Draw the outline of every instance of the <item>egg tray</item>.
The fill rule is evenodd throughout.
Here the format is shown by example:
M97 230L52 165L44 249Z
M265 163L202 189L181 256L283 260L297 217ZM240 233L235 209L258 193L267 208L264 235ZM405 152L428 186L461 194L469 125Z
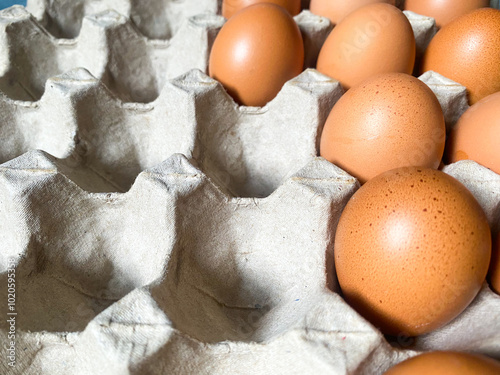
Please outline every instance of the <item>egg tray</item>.
M338 83L312 70L306 70L303 74L287 83L278 98L263 108L238 107L218 83L198 71L191 71L165 84L157 98L149 103L125 103L117 89L129 90L123 85L115 85L111 92L104 79L97 80L85 68L75 68L67 72L44 81L43 96L37 101L11 100L7 91L0 101L0 112L5 120L0 126L0 133L3 143L0 153L0 162L7 161L33 149L41 149L61 159L70 158L91 168L106 181L108 186L105 190L123 192L129 189L138 173L159 163L177 152L197 159L203 170L210 170L211 178L223 181L220 185L226 187L233 195L262 197L270 193L288 176L317 154L319 139L327 114L343 92ZM24 51L38 48L40 37L57 44L22 7L13 7L0 13L5 21L1 40L11 40L4 45L5 58L0 66L0 71L10 72L14 66L30 80L30 66L21 65L24 60L15 60ZM456 95L446 95L453 85L443 83L441 78L430 76L428 82L446 103L448 123L453 123L466 106L465 91L460 87L455 87ZM301 28L306 40L323 40L331 28L329 21L304 10L296 19ZM416 35L429 35L433 27L432 20L415 15L410 18ZM95 48L88 50L89 61L101 60L100 56L113 56L112 47L104 52ZM308 58L312 61L316 59L320 43L309 42L306 49ZM124 53L115 52L116 58L126 55L135 45L129 38L119 37L120 41L124 40ZM14 87L26 87L7 74L2 77ZM82 28L79 39L89 39ZM145 65L138 76L148 75ZM109 46L118 45L111 35ZM112 10L105 12L122 17ZM70 58L67 65L76 64ZM133 89L139 93L140 85ZM32 38L24 38L28 33Z
M203 13L220 14L222 0L206 0L202 1L192 0L159 0L149 1L147 7L140 1L132 0L27 0L26 8L44 27L51 34L57 38L73 39L78 36L82 27L82 22L85 16L96 14L110 10L114 10L124 16L130 18L140 33L147 38L153 40L167 40L172 38L183 26L184 21L189 18Z
M81 67L47 80L40 101L17 101L4 95L0 100L1 165L0 170L0 276L6 286L8 259L16 260L17 364L13 370L2 360L0 373L27 374L125 374L132 373L225 374L230 373L377 374L421 350L454 349L481 352L500 358L500 298L485 285L478 297L460 316L444 328L415 339L404 337L386 338L345 303L339 295L333 264L333 239L340 212L360 185L353 177L317 156L319 134L330 109L342 94L339 83L309 69L286 84L276 98L263 108L238 107L218 83L196 69L166 83L153 103L125 103L118 87L112 91ZM445 167L444 171L462 181L476 196L496 232L500 229L500 176L473 162L464 161ZM430 71L421 77L438 96L450 129L467 106L465 88ZM7 323L1 321L0 336L6 343ZM0 298L7 301L6 288L2 288ZM314 17L306 12L297 17Z
M29 0L26 8L15 6L0 12L0 26L3 37L0 41L0 91L15 100L36 101L42 97L47 79L79 67L85 68L101 81L123 101L147 103L155 100L168 80L193 69L207 72L209 53L215 37L226 20L216 13L220 11L220 1L213 0L200 2L189 0L180 2L169 0L154 0L147 6L138 2L110 0ZM305 48L305 67L314 67L320 49L332 27L327 19L314 15L307 10L295 17L303 36ZM413 14L412 22L420 51L425 47L435 31L432 27L433 20Z
M79 67L85 68L101 81L123 101L148 103L155 100L168 79L176 77L192 69L198 69L207 73L209 53L215 37L225 21L224 17L208 11L217 9L218 1L207 1L204 7L196 6L199 2L191 1L180 2L155 0L152 7L141 6L135 2L119 1L78 1L77 6L71 1L35 1L28 2L28 8L35 12L33 17L24 7L16 6L0 12L0 26L3 37L0 43L0 90L12 99L27 101L37 101L43 95L46 79ZM313 66L322 43L331 29L329 22L308 12L295 17L305 39L307 66ZM121 4L118 9L131 16L131 20L109 6L115 3ZM202 13L193 15L197 7ZM163 37L166 39L150 39L153 37Z
M15 6L0 12L0 25L2 37L1 48L0 90L12 99L27 101L38 101L44 91L46 79L79 67L87 68L95 77L100 79L122 100L128 102L150 102L156 99L167 79L177 76L192 68L206 70L208 57L214 38L224 21L222 17L207 13L187 19L172 38L165 40L150 40L144 37L131 21L113 9L86 16L83 20L80 33L75 39L59 39L54 37L21 6Z

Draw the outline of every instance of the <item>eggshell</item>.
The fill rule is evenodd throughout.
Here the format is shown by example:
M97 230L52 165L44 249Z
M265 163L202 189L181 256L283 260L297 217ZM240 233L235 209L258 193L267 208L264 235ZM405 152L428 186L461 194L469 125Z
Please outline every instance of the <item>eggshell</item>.
M492 251L492 256L489 273L489 279L491 288L498 294L500 294L500 234L498 234Z
M354 194L342 213L335 238L335 264L339 282L346 301L385 334L414 336L429 332L448 323L463 311L475 297L485 280L491 256L491 243L490 230L485 214L473 196L460 182L440 171L425 168L407 167L386 172L369 181Z
M293 16L299 14L301 9L301 0L224 0L222 3L222 15L228 19L234 15L235 13L244 8L258 3L273 3L280 6L284 8Z
M416 50L415 38L410 24L406 16L397 8L388 4L372 4L359 9L348 16L332 30L321 50L318 59L317 68L320 72L336 79L347 89L374 75L382 73L398 72L411 74L414 66Z
M446 129L442 109L434 93L421 81L409 75L398 73L392 73L374 77L351 89L336 103L327 119L320 142L320 153L322 157L339 166L363 182L385 171L402 166L418 166L438 168L444 151Z
M489 6L490 2L489 0L469 0L465 1L447 0L405 0L404 9L412 11L416 13L434 18L438 27L441 27L447 24L455 18L480 8Z
M500 91L483 99L472 106L462 115L451 133L447 143L447 153L451 162L467 159L473 160L482 165L494 171L495 173L500 174L500 146L499 142L500 132Z
M237 102L249 106L262 106L274 98L285 82L301 73L304 61L304 48L301 33L296 23L286 10L274 4L263 3L250 6L234 15L222 28L214 42L209 61L209 73L211 77L220 81L229 93Z
M309 9L313 13L330 19L332 23L336 24L343 20L347 15L360 8L367 5L377 3L385 3L395 5L395 0L334 0L336 1L328 0L311 0Z
M440 30L431 41L424 55L422 63L422 71L432 70L465 86L469 93L469 102L473 104L485 97L500 90L500 10L489 8L477 10L455 19Z
M389 370L383 375L477 375L496 375L500 374L500 362L488 357L482 355L469 353L436 351L425 353L402 362Z

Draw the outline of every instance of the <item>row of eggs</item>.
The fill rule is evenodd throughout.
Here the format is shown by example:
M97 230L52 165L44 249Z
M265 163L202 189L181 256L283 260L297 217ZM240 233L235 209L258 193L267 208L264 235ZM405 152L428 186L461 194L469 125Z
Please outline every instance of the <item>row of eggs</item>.
M405 0L403 9L434 18L438 27L445 25L455 18L482 7L486 7L490 4L490 0L471 0L459 2L448 0ZM392 5L396 5L396 0L359 0L353 1L341 0L337 1L323 0L311 0L309 7L312 13L328 18L333 24L337 24L348 15L354 11L366 5L377 3L387 3ZM222 13L224 17L229 19L236 12L248 6L262 2L273 3L283 7L293 16L297 15L301 10L301 0L224 0L222 6Z
M492 247L491 232L484 213L470 192L456 180L437 170L447 149L445 162L472 159L500 174L500 150L495 144L500 131L500 11L488 8L489 1L479 0L465 2L406 0L405 9L435 18L440 30L431 42L421 60L416 57L415 42L411 25L392 0L329 1L312 0L309 7L312 12L330 19L336 26L325 42L318 57L317 70L338 80L347 92L331 110L321 138L320 155L357 177L364 184L348 203L341 217L335 237L335 267L344 298L358 311L386 334L421 335L443 326L460 314L476 296L490 268L491 287L500 293L500 242ZM221 82L231 96L242 105L262 106L274 98L284 83L300 73L303 67L304 49L300 31L291 16L300 13L300 1L225 0L222 13L228 20L215 41L210 58L210 75ZM487 358L460 353L428 353L388 370L390 374L439 373L445 368L459 374L500 372L500 364ZM446 141L446 130L442 110L436 97L426 85L410 74L433 70L464 85L468 90L471 107L461 118ZM424 145L426 151L417 159L409 160L406 152Z
M342 20L333 30L325 41L318 58L317 69L326 75L338 80L348 92L335 106L325 126L321 146L321 155L363 181L392 168L408 165L408 161L403 156L405 151L430 142L429 150L421 159L409 164L425 167L437 168L443 157L446 134L441 110L434 94L410 75L414 69L416 54L415 40L411 26L405 15L395 6L380 1L357 9ZM230 95L239 103L251 106L262 106L274 98L285 82L299 74L303 68L304 50L300 31L288 12L284 8L270 3L263 3L244 8L231 17L216 38L210 57L210 75L222 83ZM474 104L500 90L500 10L485 8L468 13L448 24L432 39L420 63L422 72L432 70L465 86L468 90L470 104ZM482 103L474 108L473 113L479 107L486 127L480 130L484 137L470 137L471 122L475 121L478 115L464 117L450 137L447 162L470 158L500 174L500 157L490 150L495 147L489 134L495 131L494 108L500 99L493 95L486 105ZM410 124L404 137L399 137L401 118ZM400 73L405 75L382 78L379 74ZM390 142L398 136L401 142ZM356 160L349 158L353 154L357 155Z

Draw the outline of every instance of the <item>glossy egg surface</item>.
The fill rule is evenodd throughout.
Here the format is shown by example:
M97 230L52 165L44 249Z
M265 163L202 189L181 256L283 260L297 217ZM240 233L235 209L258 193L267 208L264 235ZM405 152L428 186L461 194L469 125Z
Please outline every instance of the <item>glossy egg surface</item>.
M376 76L351 89L340 98L333 108L324 127L320 144L320 155L348 172L363 182L383 172L394 168L406 166L418 166L435 168L439 166L444 151L445 137L445 123L441 107L434 93L421 81L409 75L397 73Z
M364 6L377 3L385 3L395 5L395 0L338 0L334 1L330 0L311 0L309 9L313 13L330 19L331 23L337 24L341 21L348 15L354 11Z
M491 234L485 214L473 196L460 182L440 171L415 167L396 169L382 174L369 181L356 192L346 206L341 216L335 238L334 252L337 275L344 297L349 304L385 334L415 336L427 333L448 323L463 311L475 297L485 280L491 258Z
M439 28L447 24L458 16L464 15L479 8L490 6L490 0L468 0L464 1L448 0L405 0L404 10L409 10L419 14L434 18L436 20L436 24Z
M242 9L255 4L262 3L272 3L280 6L284 8L293 16L299 14L301 9L301 0L224 0L222 3L222 15L228 19L234 15L234 14Z
M451 133L447 143L447 151L450 162L455 162L461 160L468 159L473 160L499 174L500 172L500 91L481 100L467 110L461 117Z
M435 352L428 352L405 361L389 369L384 375L477 375L496 375L500 374L500 362L482 355L466 353L454 352L437 351Z
M465 86L469 94L469 103L473 104L486 97L500 90L500 10L489 8L483 8L457 18L442 28L431 41L424 55L422 63L422 71L434 71Z
M359 9L348 16L333 29L321 49L318 57L317 68L320 72L337 80L347 89L358 84L368 78L378 74L396 72L411 74L415 63L415 40L412 28L406 16L397 8L388 4L372 4Z
M286 10L274 4L263 3L250 6L230 18L220 31L214 43L209 60L209 75L221 83L237 103L249 106L262 106L274 98L281 89L284 83L301 73L304 61L304 48L301 33L296 23Z

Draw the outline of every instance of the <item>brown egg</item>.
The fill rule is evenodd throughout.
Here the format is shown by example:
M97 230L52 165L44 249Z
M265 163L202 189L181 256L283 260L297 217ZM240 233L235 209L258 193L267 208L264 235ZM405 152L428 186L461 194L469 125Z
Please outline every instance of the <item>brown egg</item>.
M259 3L272 3L280 6L284 8L293 16L299 14L301 10L301 0L223 0L222 7L222 15L227 19L233 16L233 14L246 7Z
M500 294L500 235L497 236L492 252L492 256L489 273L489 280L491 288L498 294Z
M473 104L485 97L500 90L500 10L489 8L477 10L455 19L440 30L431 41L423 57L422 66L423 71L434 71L461 84L467 88L469 93L469 102Z
M317 65L317 69L322 73L338 80L347 89L376 74L395 72L411 74L414 66L415 58L415 39L410 23L404 14L394 6L386 4L372 4L359 9L348 16L334 28L326 40L319 54Z
M500 91L483 99L472 106L462 115L447 141L447 152L450 163L465 159L471 159L492 170L496 173L500 175L500 146L499 142L500 132Z
M445 123L441 107L434 93L421 81L409 75L398 73L392 73L374 77L351 89L336 103L327 119L320 142L320 155L348 172L363 182L385 171L402 166L420 166L434 168L438 167L444 151L445 137Z
M407 10L434 18L438 27L441 27L447 24L456 17L463 15L482 7L487 7L491 4L489 0L469 0L465 1L447 0L406 0L405 2L404 9Z
M377 3L385 3L395 5L395 0L334 0L336 1L328 0L311 0L309 9L313 13L330 19L333 24L336 24L343 20L347 15L360 8L367 5Z
M435 352L429 352L409 359L389 369L384 375L478 375L496 375L500 374L500 362L485 356L477 354L454 352L445 352L437 351Z
M339 221L334 244L335 264L338 278L344 297L349 304L385 334L414 336L423 334L443 326L460 314L472 301L484 283L490 261L491 251L490 229L485 214L471 193L458 181L440 171L425 168L407 167L386 172L369 181L356 192L346 206Z
M209 72L210 76L221 82L232 97L241 104L249 106L262 106L274 98L281 89L284 83L301 73L304 61L304 50L302 38L299 28L291 16L281 7L274 4L263 3L250 6L239 12L228 20L219 33L215 41L211 52L209 64Z

